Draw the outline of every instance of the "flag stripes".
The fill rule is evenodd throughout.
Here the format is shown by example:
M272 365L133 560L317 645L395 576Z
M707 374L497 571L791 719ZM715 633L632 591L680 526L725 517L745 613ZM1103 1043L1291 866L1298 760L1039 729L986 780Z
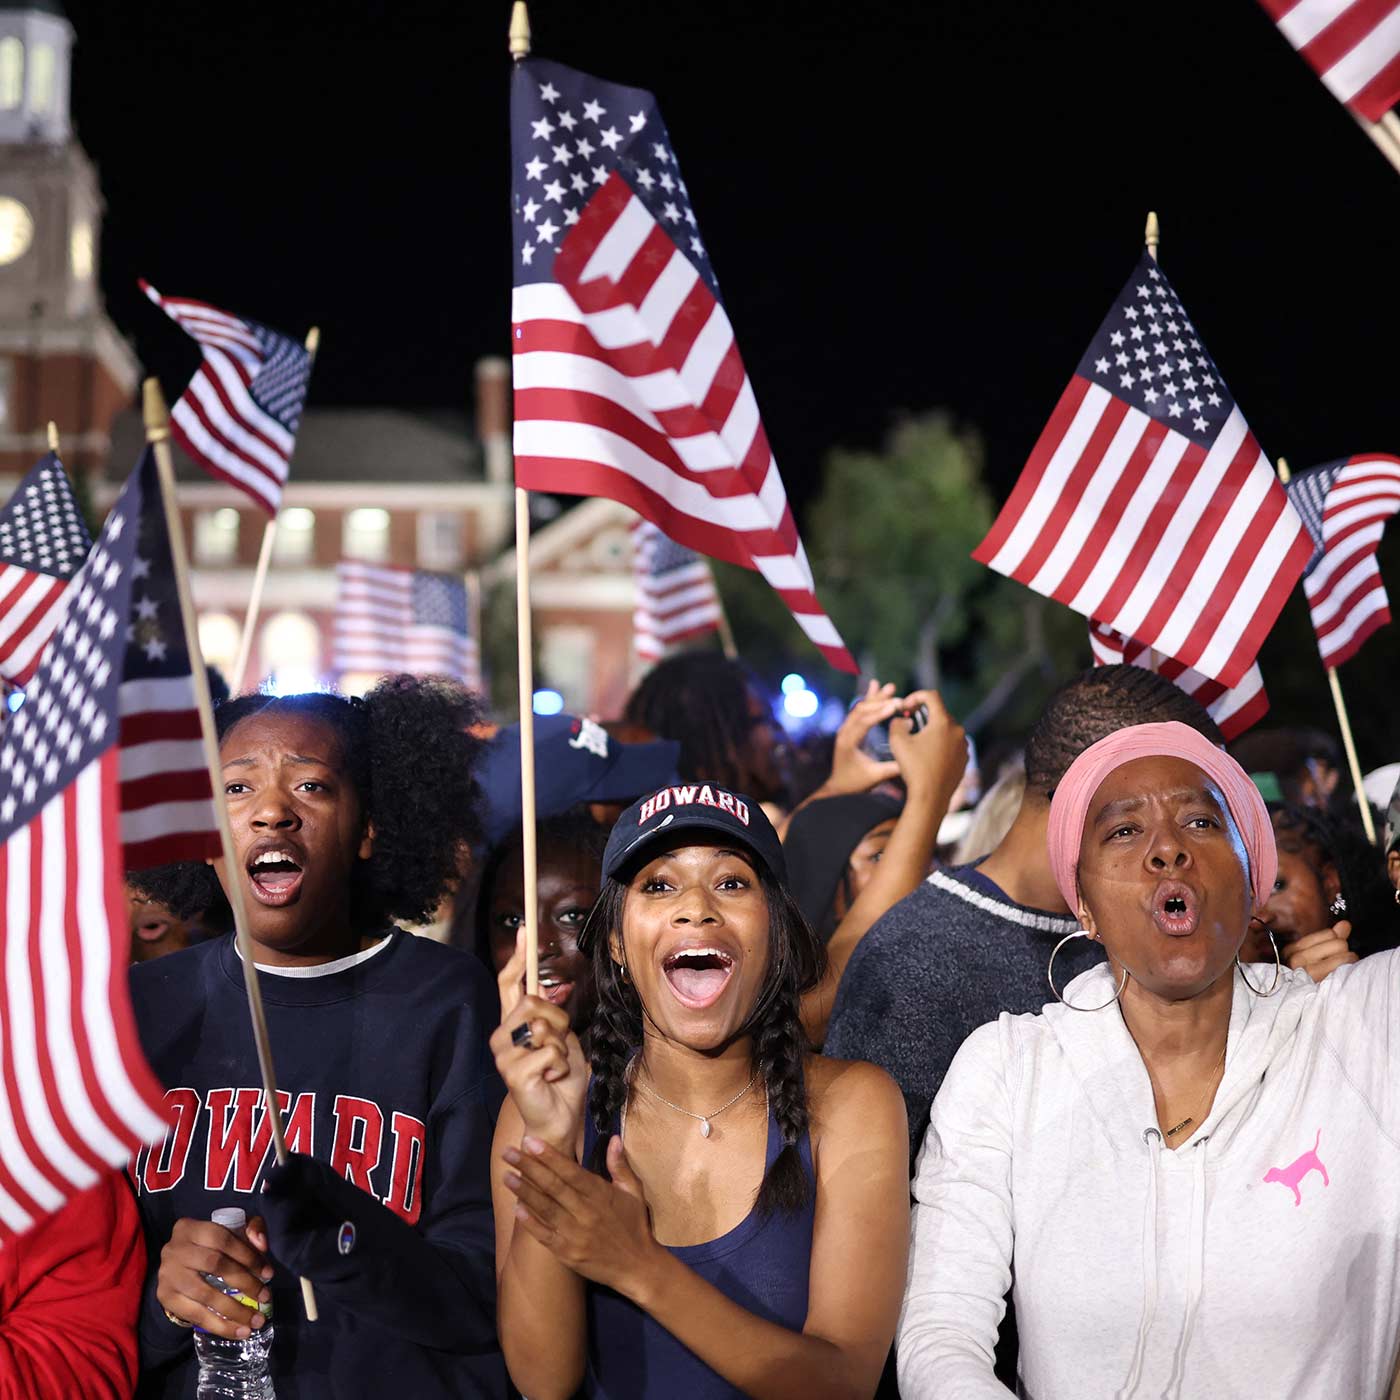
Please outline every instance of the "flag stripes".
M1365 454L1295 475L1288 485L1289 495L1312 534L1316 548L1304 576L1304 588L1324 665L1333 668L1354 656L1371 634L1391 620L1387 595L1375 556L1387 521L1400 510L1400 458L1384 454Z
M1110 628L1090 622L1089 639L1095 665L1130 664L1162 674L1202 705L1216 722L1227 741L1232 740L1256 723L1268 712L1269 704L1258 663L1251 666L1238 686L1229 688L1184 666L1173 658L1161 655Z
M633 559L637 601L634 617L634 644L638 657L647 662L659 660L670 646L715 632L719 626L722 610L708 561L671 541L651 521L639 520L632 524Z
M197 300L164 296L143 280L141 289L200 345L203 362L170 412L171 431L184 450L206 470L245 491L263 509L275 517L287 476L311 365L310 353L286 337Z
M338 567L338 597L333 644L334 667L343 672L445 674L471 688L481 687L479 646L470 633L465 581L449 576L344 560Z
M1367 122L1377 122L1400 96L1400 0L1261 0L1262 5L1294 48L1307 60L1334 96Z

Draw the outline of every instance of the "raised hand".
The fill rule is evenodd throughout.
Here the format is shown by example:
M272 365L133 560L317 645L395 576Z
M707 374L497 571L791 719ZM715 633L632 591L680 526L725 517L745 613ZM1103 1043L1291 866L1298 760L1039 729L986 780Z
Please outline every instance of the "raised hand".
M895 694L895 687L890 683L882 685L872 678L865 694L849 711L835 737L831 773L822 790L825 795L833 796L867 791L881 782L898 777L900 770L897 761L878 761L863 749L862 744L870 730L899 713L906 702Z
M919 690L903 698L900 716L890 723L890 745L900 776L911 796L940 795L946 801L958 786L966 767L968 756L965 731L950 715L937 691ZM926 724L916 734L908 717L919 705L926 708L928 716Z
M524 928L517 931L516 951L498 977L503 1020L489 1041L496 1065L523 1120L525 1132L572 1156L582 1123L589 1068L577 1036L572 1032L566 1010L524 992L525 962ZM529 1026L529 1041L517 1043L515 1034L520 1026Z
M169 1315L227 1339L243 1339L266 1323L258 1308L247 1306L205 1281L201 1274L215 1275L247 1297L265 1303L271 1296L266 1286L274 1271L265 1253L238 1235L208 1220L183 1218L176 1221L169 1241L163 1246L157 1278L156 1299Z
M1359 961L1359 955L1350 949L1348 942L1352 929L1350 921L1342 920L1333 926L1301 937L1290 942L1282 949L1283 959L1290 968L1307 971L1314 981L1319 983L1340 966Z

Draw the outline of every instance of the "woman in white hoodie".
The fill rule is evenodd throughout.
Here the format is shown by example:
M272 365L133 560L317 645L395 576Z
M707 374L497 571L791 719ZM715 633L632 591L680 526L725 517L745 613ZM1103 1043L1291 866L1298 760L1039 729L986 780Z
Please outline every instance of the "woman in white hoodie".
M1092 745L1072 766L1053 797L1048 838L1056 881L1088 937L1103 942L1109 961L1075 978L1040 1015L1002 1016L967 1039L938 1093L918 1170L909 1281L898 1336L899 1380L905 1400L991 1400L1009 1393L993 1378L993 1352L1007 1290L1012 1287L1019 1331L1021 1393L1036 1400L1124 1400L1135 1396L1376 1400L1387 1395L1400 1341L1400 952L1385 953L1339 969L1320 985L1277 964L1239 966L1235 956L1271 891L1277 866L1272 830L1261 798L1237 763L1185 725L1138 725Z

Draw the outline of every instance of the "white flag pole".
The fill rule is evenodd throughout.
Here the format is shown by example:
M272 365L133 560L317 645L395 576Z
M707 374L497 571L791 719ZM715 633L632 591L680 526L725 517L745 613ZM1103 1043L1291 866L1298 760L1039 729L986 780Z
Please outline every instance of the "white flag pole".
M1337 669L1335 666L1326 666L1326 671L1357 801L1360 810L1362 822L1368 841L1375 846L1377 838L1369 802L1365 794L1363 776ZM1276 464L1280 479L1286 486L1291 478L1291 471L1284 457L1279 457Z
M188 560L178 509L166 403L157 379L147 378L143 387L143 413L147 441L153 449L173 565L182 623L220 839L222 858L230 876L228 894L233 915L267 1116L270 1120L277 1161L284 1164L288 1157L271 1050L253 944L248 931L245 891L237 872L236 849L226 806L215 724L190 589ZM300 1279L307 1319L316 1322L318 1313L310 1279Z
M279 520L275 514L265 524L260 550L233 671L229 679L230 693L236 695L241 692L250 658L263 593L273 553ZM305 339L305 347L313 365L319 346L319 328L313 326Z
M518 674L520 729L523 891L526 941L526 991L534 997L539 991L535 763L533 712L533 670L528 551L530 531L528 491L516 485L515 504ZM525 0L514 0L509 30L509 53L517 64L531 53L531 33Z

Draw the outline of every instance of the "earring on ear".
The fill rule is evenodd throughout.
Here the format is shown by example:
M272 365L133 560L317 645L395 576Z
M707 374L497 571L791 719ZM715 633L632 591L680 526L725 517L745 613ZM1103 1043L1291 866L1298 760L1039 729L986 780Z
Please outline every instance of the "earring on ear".
M1344 895L1339 892L1332 901L1329 907L1329 912L1334 918L1338 917L1346 912L1348 906Z

